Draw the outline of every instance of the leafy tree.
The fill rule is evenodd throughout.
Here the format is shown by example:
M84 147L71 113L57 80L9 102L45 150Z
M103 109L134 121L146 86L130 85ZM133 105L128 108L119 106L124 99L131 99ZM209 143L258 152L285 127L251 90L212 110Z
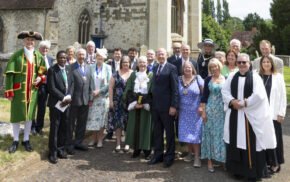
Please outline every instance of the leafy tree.
M228 49L228 45L230 37L230 33L226 30L223 29L212 17L203 13L202 18L202 35L203 39L206 38L211 38L218 46L219 44L219 49L222 50L226 51Z
M231 17L229 11L228 4L227 0L223 0L223 21L226 21Z
M230 33L231 35L234 32L239 31L243 31L245 30L243 22L240 18L236 17L231 17L222 24L223 28L228 30Z
M221 6L220 0L217 0L217 15L216 13L217 22L220 24L222 24L223 20L223 18Z
M273 1L271 4L270 11L274 24L281 29L282 29L290 24L290 5L289 0L273 0Z
M207 15L211 16L212 15L211 10L212 10L211 7L211 3L210 2L212 1L208 0L203 0L202 5L202 10L204 11L201 11Z
M243 22L244 26L246 31L248 31L252 30L253 27L255 27L259 30L261 30L261 24L265 23L264 22L264 19L260 17L257 13L251 13L247 15Z
M215 9L215 5L214 0L211 0L210 5L212 17L215 19L216 18Z

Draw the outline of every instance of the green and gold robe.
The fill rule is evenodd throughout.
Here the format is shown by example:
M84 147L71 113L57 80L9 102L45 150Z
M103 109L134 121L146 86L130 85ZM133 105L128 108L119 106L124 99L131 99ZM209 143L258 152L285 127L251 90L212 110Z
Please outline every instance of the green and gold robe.
M33 83L39 75L41 79L41 83L45 81L44 73L46 72L45 62L43 57L40 52L34 50L34 57L31 62L27 59L24 53L24 48L14 53L11 57L7 65L5 73L6 77L5 84L5 98L13 97L13 100L11 102L11 114L10 121L13 123L18 123L27 121L31 120L35 118L35 114L37 103L37 95L38 85L33 85Z

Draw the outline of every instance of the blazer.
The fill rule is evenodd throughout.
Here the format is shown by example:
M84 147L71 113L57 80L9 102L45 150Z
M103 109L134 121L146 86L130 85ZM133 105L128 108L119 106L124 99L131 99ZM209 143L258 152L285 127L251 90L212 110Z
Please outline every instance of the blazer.
M182 58L175 59L175 55L173 60L173 58L169 59L168 58L168 62L174 65L175 67L176 65L178 76L181 76L182 74ZM199 74L197 62L191 58L189 58L189 60L193 65L197 73L198 74Z
M277 70L277 72L281 73L282 74L283 74L284 64L283 60L278 57L277 57L272 54L268 55L272 58ZM254 71L255 69L258 73L260 68L260 63L261 57L258 57L260 58L256 58L254 61L250 62L252 63L252 67Z
M62 101L65 96L67 95L67 91L64 78L63 78L61 70L58 64L56 64L49 68L47 76L47 86L49 94L49 96L47 106L52 107L54 107L58 101ZM70 77L68 68L66 66L66 70L68 82L69 82ZM69 88L68 89L69 91Z
M93 82L91 71L91 69L89 65L85 64L84 71L85 69L85 80L82 75L82 74L79 69L79 65L77 61L76 62L70 65L69 64L71 76L70 74L70 76L71 78L69 83L70 87L69 94L71 95L72 99L71 105L73 106L77 106L88 105L89 100L92 100L92 88L94 83Z
M286 113L287 104L286 93L285 83L282 74L278 73L274 74L272 74L272 83L270 97L270 106L272 117L273 120L277 120L277 116L279 115L284 117Z
M106 64L111 66L111 70L113 74L114 73L117 71L115 65L115 60L113 59L111 59L107 61Z
M177 108L178 106L178 80L177 71L176 67L168 62L164 65L164 66L158 77L157 72L157 71L159 67L159 64L153 68L152 89L152 94L153 98L152 105L153 110L164 112L169 112L169 108L172 107Z
M46 55L48 56L46 56L50 67L54 65L54 58L50 56Z
M100 85L100 96L107 97L108 97L109 82L112 74L111 66L105 63L104 62L102 66L102 70L101 72L102 78L104 78ZM93 64L89 67L91 67L91 72L93 81L92 88L93 92L96 88L96 84L95 86L96 80L96 64Z
M130 68L135 71L137 68L137 59L134 59L134 62L132 64L134 65L130 65ZM130 62L130 64L131 64L131 63Z

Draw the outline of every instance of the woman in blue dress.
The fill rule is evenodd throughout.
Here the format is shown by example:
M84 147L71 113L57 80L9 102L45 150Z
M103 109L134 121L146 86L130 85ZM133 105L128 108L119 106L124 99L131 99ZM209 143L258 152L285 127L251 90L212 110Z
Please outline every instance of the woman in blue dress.
M221 91L223 85L226 79L221 74L222 65L218 59L214 58L209 61L208 69L211 75L205 79L204 89L203 96L201 101L201 105L202 117L204 122L203 127L202 137L201 152L201 159L208 159L208 172L214 172L212 160L224 163L225 161L225 145L223 139L223 133L225 116L223 103Z
M204 82L200 76L196 74L196 71L193 65L189 62L185 62L183 66L183 76L179 77L179 82L178 86L179 94L179 130L178 137L180 142L187 143L189 153L195 153L194 163L194 167L201 167L201 162L199 156L200 151L202 119L198 111L199 106Z

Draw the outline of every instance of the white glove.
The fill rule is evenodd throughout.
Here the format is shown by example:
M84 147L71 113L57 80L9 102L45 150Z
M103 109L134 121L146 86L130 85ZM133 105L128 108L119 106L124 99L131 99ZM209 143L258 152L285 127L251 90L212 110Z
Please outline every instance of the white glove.
M37 85L41 82L41 78L39 76L35 79L34 84Z
M135 107L137 103L137 101L133 101L133 102L129 104L128 109L128 111L130 111L134 109L135 109Z
M150 105L148 104L143 104L143 108L148 111L150 111Z

